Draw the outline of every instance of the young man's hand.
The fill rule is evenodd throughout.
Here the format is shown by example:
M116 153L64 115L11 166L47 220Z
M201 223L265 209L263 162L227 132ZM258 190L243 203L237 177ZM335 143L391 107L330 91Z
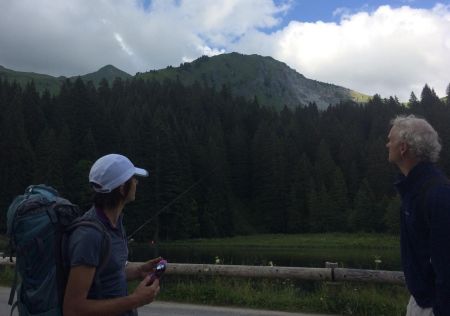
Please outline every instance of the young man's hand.
M144 278L152 272L153 272L157 265L162 259L163 258L159 257L150 260L140 265L139 269L139 273L141 278Z
M151 303L155 298L159 292L160 288L158 279L154 280L152 284L148 285L150 281L150 275L147 275L140 283L133 293L132 295L136 300L138 304L138 306L142 306Z

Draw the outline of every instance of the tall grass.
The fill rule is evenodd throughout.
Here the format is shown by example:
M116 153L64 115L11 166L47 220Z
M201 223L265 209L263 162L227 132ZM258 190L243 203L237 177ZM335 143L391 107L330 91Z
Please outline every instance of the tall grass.
M195 239L166 242L161 242L161 246L165 247L176 246L207 247L218 247L222 246L229 247L243 247L280 248L317 248L328 249L332 248L347 249L357 249L364 248L377 249L381 248L384 249L388 248L399 249L399 236L386 234L364 233L327 233L325 234L267 234L261 235L239 236L227 238L199 239Z
M404 315L409 295L403 286L352 283L298 282L288 280L247 279L237 278L215 277L183 277L166 276L161 283L161 290L158 299L163 300L214 305L236 306L260 309L266 309L282 311L328 313L344 315L379 316L395 316Z
M14 278L14 267L6 266L0 266L0 286L11 286L12 282Z

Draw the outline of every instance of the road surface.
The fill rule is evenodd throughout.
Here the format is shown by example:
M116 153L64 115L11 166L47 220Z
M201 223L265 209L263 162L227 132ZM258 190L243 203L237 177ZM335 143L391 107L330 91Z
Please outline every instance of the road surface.
M236 308L222 307L199 305L174 303L170 302L158 302L158 301L139 309L139 316L257 316L327 316L325 315L298 313L291 313L271 311ZM9 297L10 289L5 287L0 287L0 315L5 316L10 314L10 307L7 302ZM16 310L13 316L18 316L18 312Z

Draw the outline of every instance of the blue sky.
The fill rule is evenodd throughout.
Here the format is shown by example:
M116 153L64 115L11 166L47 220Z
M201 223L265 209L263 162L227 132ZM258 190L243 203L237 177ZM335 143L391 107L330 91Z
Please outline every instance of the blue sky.
M368 1L352 0L297 0L292 2L291 8L284 17L282 25L286 25L290 20L297 20L305 22L315 22L320 20L326 22L340 22L340 14L336 13L346 11L349 13L359 12L364 10L373 11L381 5L389 5L394 8L396 8L407 5L417 8L422 8L429 9L433 8L437 1L423 0L404 0L376 1L372 0ZM279 4L286 1L274 1ZM440 1L443 3L446 1Z
M83 0L40 0L38 6L36 0L2 0L0 4L0 65L15 70L70 76L92 72L107 64L111 64L131 74L178 65L205 55L211 56L235 51L245 54L257 54L272 57L283 62L308 78L343 86L370 95L377 93L384 97L395 96L406 102L413 91L418 96L426 83L441 96L445 96L445 90L450 81L450 0L436 1L414 0L370 1L296 0L105 0L101 1Z

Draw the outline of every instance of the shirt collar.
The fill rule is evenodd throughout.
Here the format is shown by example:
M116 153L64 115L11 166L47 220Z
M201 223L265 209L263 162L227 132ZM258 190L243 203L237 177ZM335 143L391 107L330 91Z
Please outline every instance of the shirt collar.
M423 178L427 174L428 174L433 167L433 163L426 161L422 161L415 166L411 169L407 176L400 174L397 176L397 180L395 184L400 193L413 189L411 188L416 184L417 180Z

